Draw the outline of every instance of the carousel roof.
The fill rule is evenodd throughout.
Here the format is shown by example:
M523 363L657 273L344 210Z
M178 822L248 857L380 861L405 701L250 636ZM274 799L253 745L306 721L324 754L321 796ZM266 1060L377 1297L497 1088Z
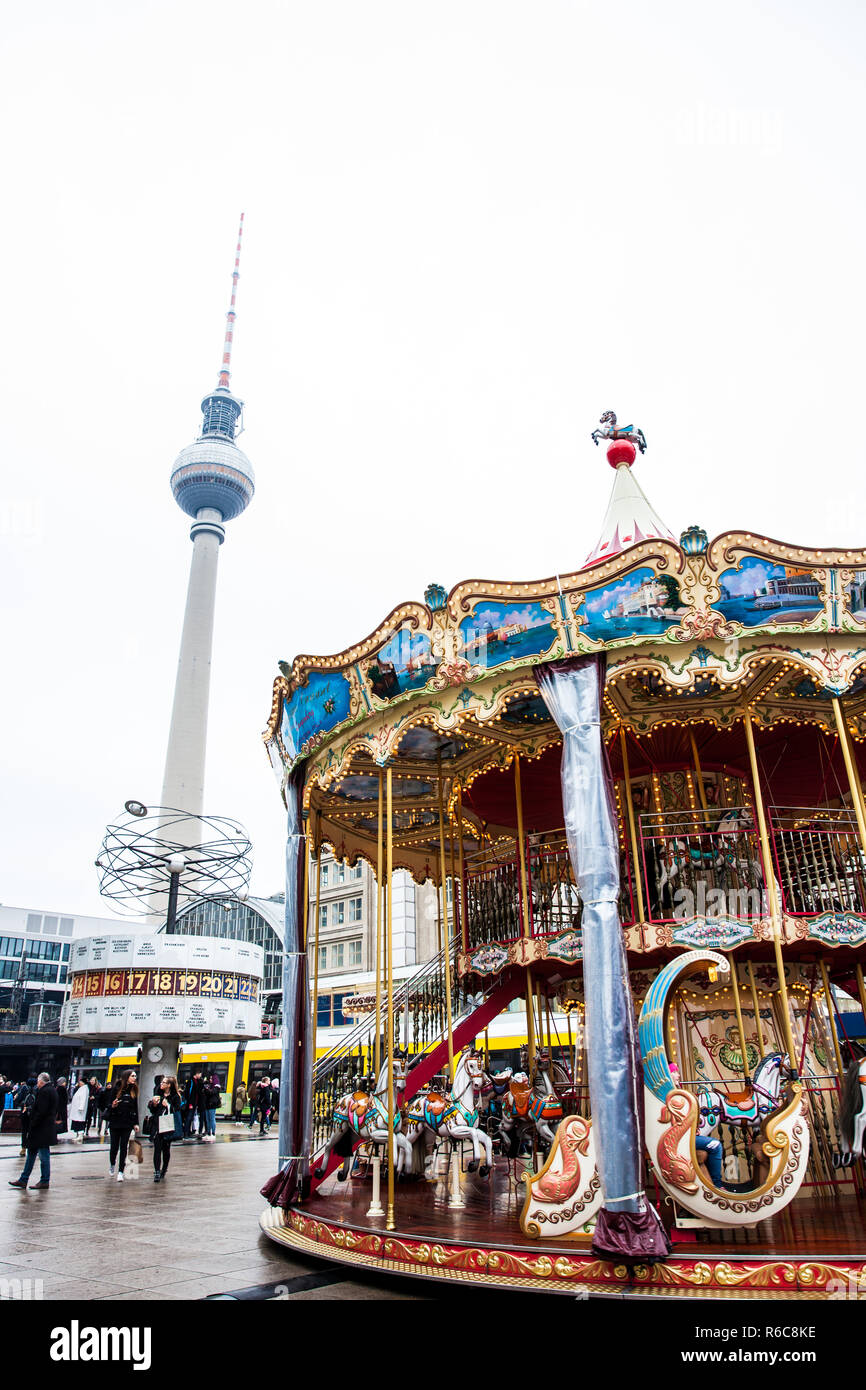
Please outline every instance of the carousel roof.
M615 471L615 477L607 509L598 541L584 563L588 566L618 554L635 544L655 538L663 538L675 543L674 535L654 510L633 473L635 451L632 445L612 445L608 451L608 459Z

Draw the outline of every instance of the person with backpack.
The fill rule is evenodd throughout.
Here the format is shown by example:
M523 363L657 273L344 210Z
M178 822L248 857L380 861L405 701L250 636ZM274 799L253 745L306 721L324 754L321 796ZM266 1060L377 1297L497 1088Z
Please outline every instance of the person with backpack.
M21 1111L21 1144L19 1156L25 1156L32 1113L36 1101L37 1081L36 1077L32 1076L27 1079L26 1083L22 1083L17 1098L17 1103Z
M269 1077L264 1076L259 1086L257 1103L260 1122L259 1135L264 1135L269 1120L272 1103L272 1091Z
M204 1142L214 1142L216 1134L216 1114L221 1101L221 1092L217 1075L213 1073L209 1080L205 1080L202 1087L202 1103L204 1114Z
M235 1088L233 1098L233 1113L235 1126L239 1126L243 1124L243 1113L247 1100L247 1093L246 1088L242 1080Z
M197 1070L187 1081L183 1097L183 1133L184 1139L191 1137L194 1117L199 1114L199 1137L202 1137L201 1131L202 1087L203 1082L201 1071Z

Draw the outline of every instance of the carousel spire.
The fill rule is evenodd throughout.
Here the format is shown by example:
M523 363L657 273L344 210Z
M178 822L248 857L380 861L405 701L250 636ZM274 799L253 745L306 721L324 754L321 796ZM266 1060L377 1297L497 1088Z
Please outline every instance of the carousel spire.
M596 444L602 439L608 439L607 459L616 474L600 536L584 563L586 567L606 559L643 540L661 537L675 542L675 537L654 510L632 472L638 448L643 453L646 447L646 441L641 430L631 425L617 429L615 412L609 411L602 416L599 423L606 427L593 432L592 437Z

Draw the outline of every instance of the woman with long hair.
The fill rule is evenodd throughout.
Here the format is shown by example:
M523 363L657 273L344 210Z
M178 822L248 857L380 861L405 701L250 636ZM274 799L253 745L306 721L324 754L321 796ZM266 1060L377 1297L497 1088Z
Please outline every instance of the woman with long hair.
M133 1070L124 1074L115 1089L107 1106L107 1113L110 1142L110 1164L109 1175L114 1176L116 1169L118 1182L123 1181L130 1135L139 1131L137 1075Z
M154 1183L158 1183L164 1179L170 1161L171 1143L174 1138L183 1135L181 1118L182 1102L175 1075L168 1075L161 1078L158 1093L147 1103L152 1117L151 1135L153 1142Z

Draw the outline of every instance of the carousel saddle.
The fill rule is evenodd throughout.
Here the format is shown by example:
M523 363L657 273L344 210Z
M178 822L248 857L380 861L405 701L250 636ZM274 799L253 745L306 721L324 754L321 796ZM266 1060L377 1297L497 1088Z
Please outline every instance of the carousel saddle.
M743 1110L751 1110L753 1106L754 1094L750 1086L744 1090L736 1092L728 1092L725 1096L725 1100L729 1109L737 1108Z
M358 1091L351 1095L346 1106L347 1119L354 1129L361 1129L373 1109L373 1096L366 1092Z
M528 1081L524 1083L512 1080L509 1087L509 1093L513 1109L519 1116L524 1117L528 1116L531 1100L531 1085Z

